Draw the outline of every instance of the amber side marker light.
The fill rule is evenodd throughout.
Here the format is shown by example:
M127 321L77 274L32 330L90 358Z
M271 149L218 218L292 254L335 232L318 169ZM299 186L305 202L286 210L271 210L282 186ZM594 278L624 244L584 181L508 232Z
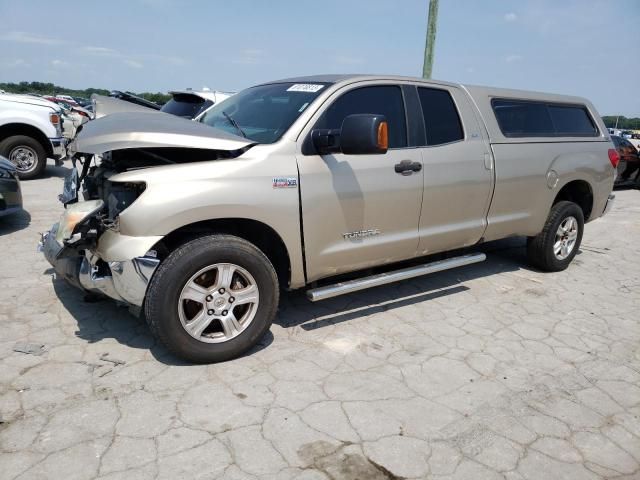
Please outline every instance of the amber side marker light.
M378 127L377 136L377 144L379 149L384 150L388 150L388 126L387 122L381 122Z

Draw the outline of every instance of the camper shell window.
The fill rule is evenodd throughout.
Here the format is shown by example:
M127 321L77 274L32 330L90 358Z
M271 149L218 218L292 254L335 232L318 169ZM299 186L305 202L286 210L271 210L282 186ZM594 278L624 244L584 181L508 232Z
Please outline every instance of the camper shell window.
M598 130L586 107L582 105L509 99L502 99L494 98L491 103L500 129L505 137L592 137L600 135Z

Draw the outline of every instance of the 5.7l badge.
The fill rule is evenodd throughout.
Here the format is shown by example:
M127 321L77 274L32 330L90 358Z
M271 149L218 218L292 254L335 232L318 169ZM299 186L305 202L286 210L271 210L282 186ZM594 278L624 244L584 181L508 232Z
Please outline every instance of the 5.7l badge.
M298 181L296 177L273 177L273 188L296 188L298 184Z

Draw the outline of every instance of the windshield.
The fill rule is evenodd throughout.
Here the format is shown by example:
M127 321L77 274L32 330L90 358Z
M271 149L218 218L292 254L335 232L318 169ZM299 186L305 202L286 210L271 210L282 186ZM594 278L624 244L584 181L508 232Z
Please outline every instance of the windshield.
M218 104L211 108L200 121L208 125L238 136L244 136L253 141L260 143L272 143L277 142L299 116L319 95L328 84L322 83L279 83L248 88Z

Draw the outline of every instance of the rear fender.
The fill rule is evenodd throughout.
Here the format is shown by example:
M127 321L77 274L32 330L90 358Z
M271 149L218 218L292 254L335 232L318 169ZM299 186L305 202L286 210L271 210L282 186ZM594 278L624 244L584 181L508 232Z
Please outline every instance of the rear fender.
M570 182L578 180L586 182L590 187L593 198L593 203L588 221L593 220L601 215L605 207L608 196L612 191L615 174L615 170L608 159L608 153L609 143L601 143L589 142L589 146L597 145L601 148L583 152L574 152L560 155L553 160L546 174L547 186L553 194L549 198L547 214L553 204L558 193ZM536 223L542 228L546 219L546 214L544 218L536 218Z

